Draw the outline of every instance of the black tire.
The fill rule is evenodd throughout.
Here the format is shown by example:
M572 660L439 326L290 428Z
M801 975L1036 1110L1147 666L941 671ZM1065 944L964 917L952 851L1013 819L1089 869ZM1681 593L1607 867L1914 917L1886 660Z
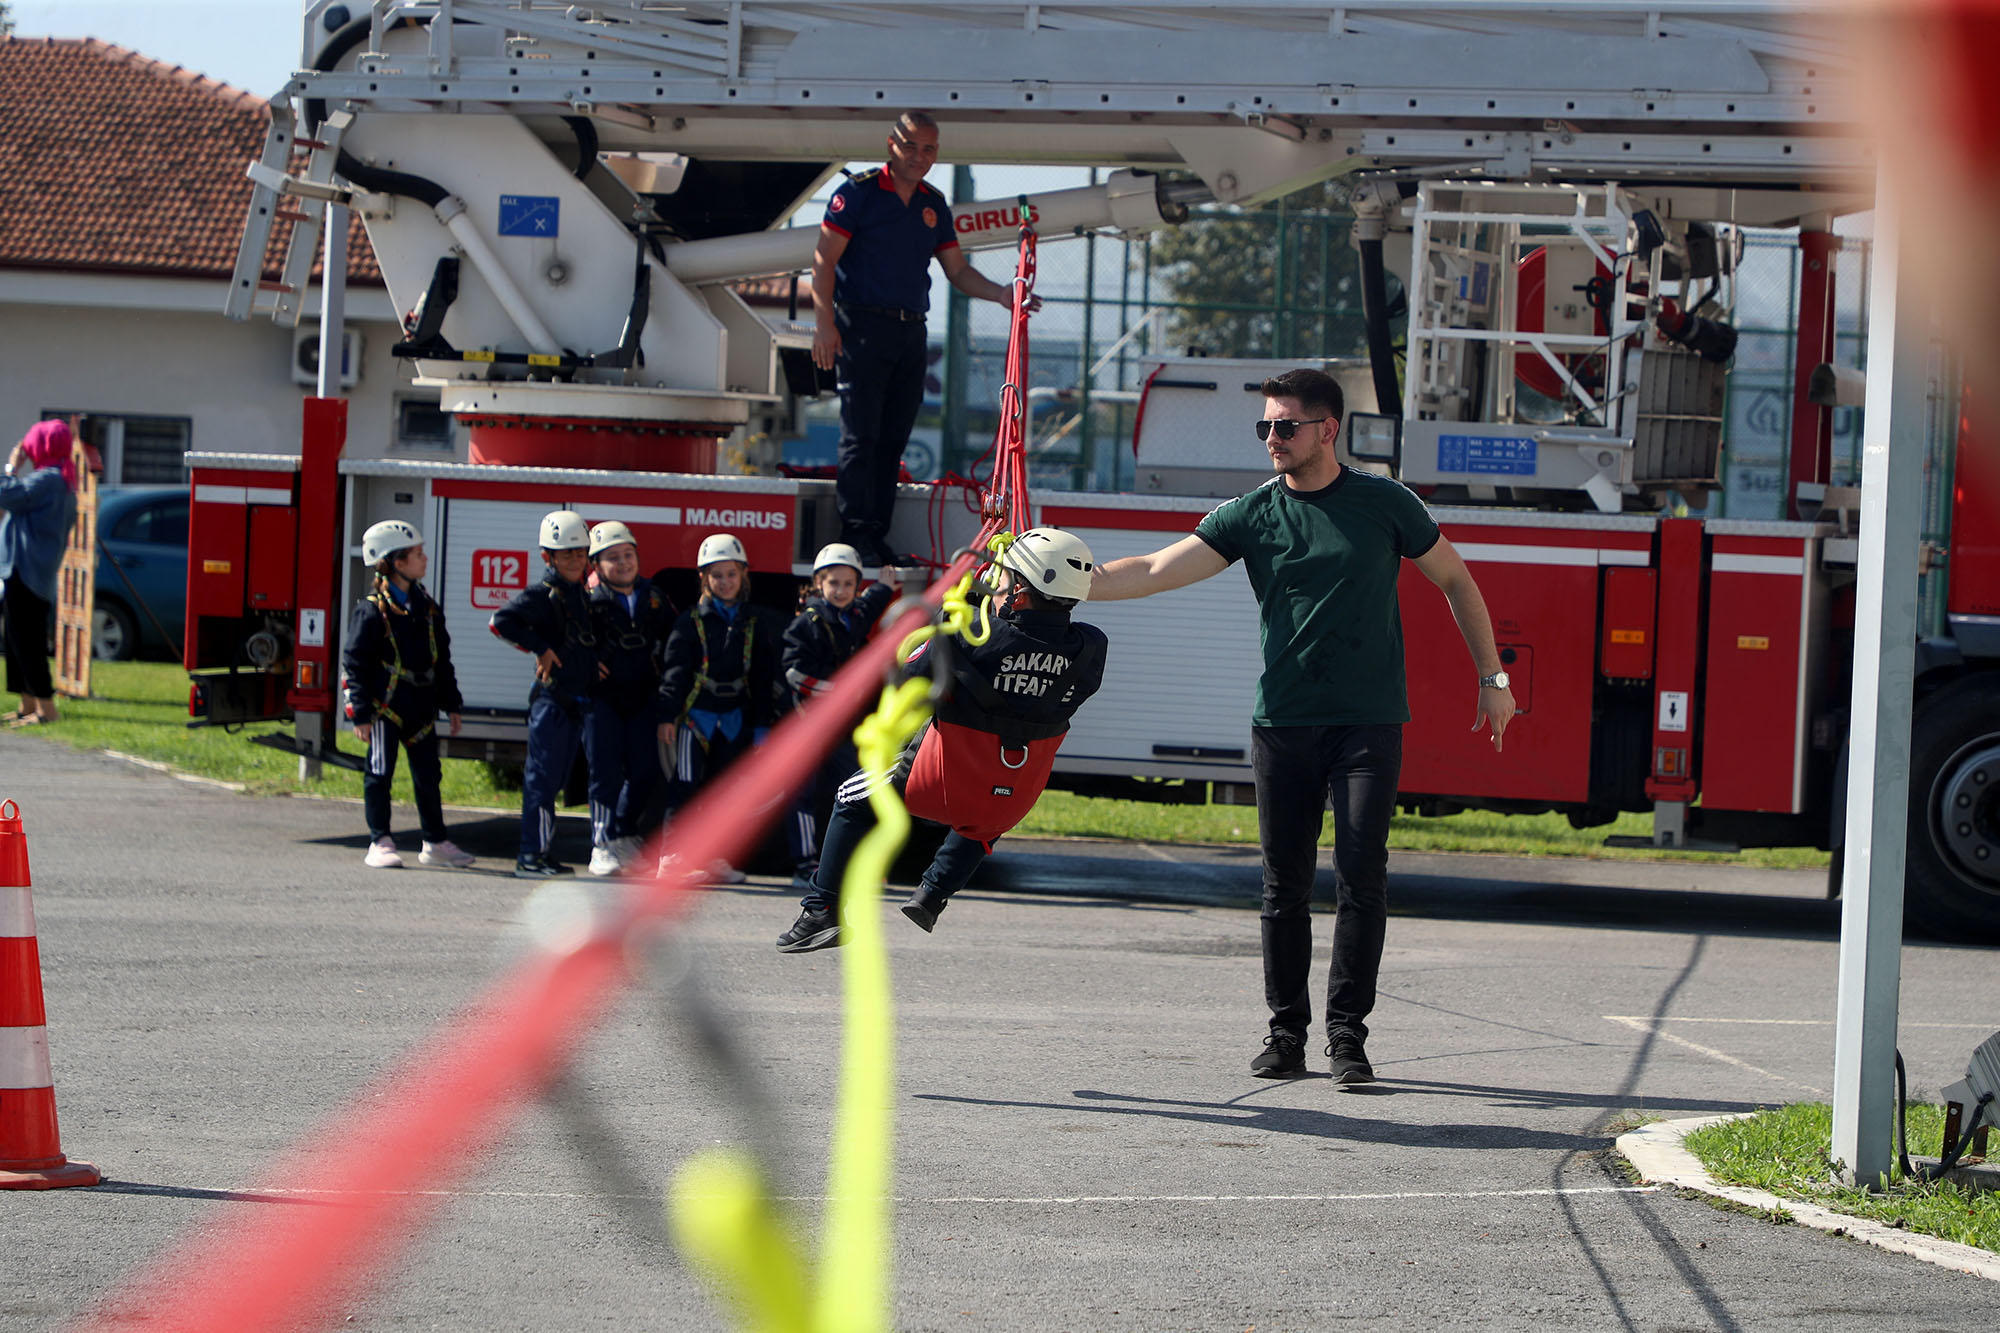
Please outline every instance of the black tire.
M1906 920L1946 940L2000 941L2000 671L1989 670L1955 680L1920 702L1913 718L1905 905Z
M132 613L117 601L100 598L94 604L92 656L98 660L125 661L136 657L139 650L138 626Z

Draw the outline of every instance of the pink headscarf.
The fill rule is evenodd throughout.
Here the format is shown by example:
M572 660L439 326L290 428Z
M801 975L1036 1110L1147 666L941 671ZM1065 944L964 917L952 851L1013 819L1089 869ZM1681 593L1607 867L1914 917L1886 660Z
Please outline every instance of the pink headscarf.
M73 439L71 430L63 421L50 419L39 422L29 430L22 443L25 457L35 468L56 467L69 487L75 490L77 475L73 457Z

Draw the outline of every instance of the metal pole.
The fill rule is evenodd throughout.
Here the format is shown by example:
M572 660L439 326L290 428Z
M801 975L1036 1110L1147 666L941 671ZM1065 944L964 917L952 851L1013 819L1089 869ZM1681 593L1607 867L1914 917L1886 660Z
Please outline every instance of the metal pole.
M1085 286L1080 355L1078 462L1072 469L1072 488L1081 490L1088 486L1094 459L1094 429L1092 399L1094 354L1093 333L1096 290L1095 233L1085 236ZM1092 167L1089 172L1089 183L1094 187L1098 182L1098 168Z
M966 446L966 390L969 354L969 297L952 286L947 296L947 317L943 359L939 458L940 476L964 470L969 452ZM952 194L954 206L975 200L972 167L957 164L953 169Z
M1867 288L1873 330L1866 363L1866 407L1861 444L1861 503L1841 942L1839 961L1831 1154L1849 1182L1872 1187L1885 1180L1892 1160L1893 1068L1898 1016L1916 616L1916 577L1923 483L1928 324L1913 293L1899 290L1905 255L1897 194L1885 171L1877 173L1875 265Z
M324 222L324 255L321 288L322 305L316 395L324 400L341 397L344 354L344 316L348 209L329 202ZM316 749L328 739L324 734L324 716L319 713L296 712L294 717L295 737L301 746ZM316 781L322 776L323 764L314 754L302 754L299 761L300 781Z

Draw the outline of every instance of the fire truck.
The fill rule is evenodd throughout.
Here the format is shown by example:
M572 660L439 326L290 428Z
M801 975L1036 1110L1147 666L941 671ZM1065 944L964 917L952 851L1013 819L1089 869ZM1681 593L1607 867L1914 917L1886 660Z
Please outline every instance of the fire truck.
M1501 755L1470 730L1469 661L1442 598L1412 575L1402 605L1413 710L1400 797L1411 810L1561 811L1582 828L1646 810L1659 846L1830 845L1840 831L1857 498L1831 483L1832 353L1834 218L1870 207L1874 167L1843 54L1789 6L1479 4L963 4L462 0L306 4L301 70L273 100L228 313L297 321L325 215L359 213L405 328L397 349L463 427L461 455L445 460L348 453L341 400L310 398L297 454L194 454L187 663L196 718L220 724L289 717L300 753L335 760L336 646L363 580L358 534L381 518L408 518L430 538L434 591L455 622L476 622L538 576L534 519L556 506L631 524L650 566L685 572L702 535L729 529L747 545L758 598L788 607L816 546L837 534L830 482L718 473L718 446L814 391L807 329L761 318L731 284L808 267L817 227L784 225L848 161L872 158L898 110L921 105L941 119L947 156L979 162L1114 167L1106 184L956 208L962 245L1011 245L1024 219L1041 238L1175 226L1198 200L1248 206L1336 176L1352 186L1370 355L1323 362L1348 390L1343 461L1392 474L1422 493L1481 583L1521 711ZM2000 932L2000 484L1960 451L1954 533L1937 566L1949 580L1949 632L1921 645L1911 787L1910 916L1938 930ZM1113 681L1076 720L1056 780L1081 790L1248 792L1247 719L1259 662L1256 609L1240 569L1169 596L1090 609L1115 646ZM1035 520L1076 530L1106 560L1185 536L1215 502L1269 480L1247 431L1269 363L1158 357L1148 367L1129 492L1040 492ZM1719 486L1733 271L1743 227L1797 228L1804 256L1787 503L1781 522L1677 517ZM461 629L456 642L467 725L448 753L497 760L519 754L530 668L518 653ZM926 487L903 487L891 541L944 556L972 535L978 514ZM263 271L279 220L293 221L280 275Z

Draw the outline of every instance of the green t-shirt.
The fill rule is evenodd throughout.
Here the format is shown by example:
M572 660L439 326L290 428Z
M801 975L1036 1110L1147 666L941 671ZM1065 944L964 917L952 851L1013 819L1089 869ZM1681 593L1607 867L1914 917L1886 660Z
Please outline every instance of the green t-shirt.
M1441 533L1421 500L1397 481L1347 468L1329 486L1313 492L1295 492L1279 478L1210 512L1195 533L1227 561L1242 560L1261 608L1263 666L1252 723L1259 726L1398 724L1409 720L1397 589L1402 559L1419 557L1433 548Z

